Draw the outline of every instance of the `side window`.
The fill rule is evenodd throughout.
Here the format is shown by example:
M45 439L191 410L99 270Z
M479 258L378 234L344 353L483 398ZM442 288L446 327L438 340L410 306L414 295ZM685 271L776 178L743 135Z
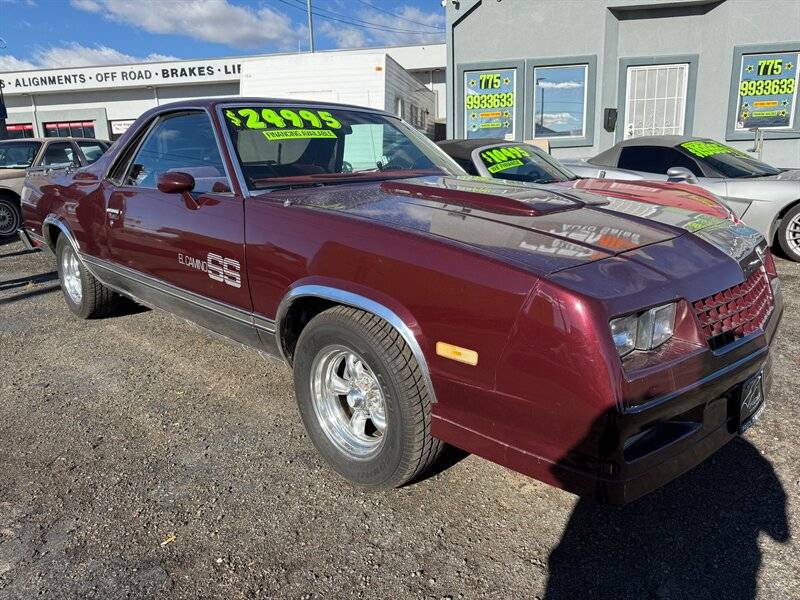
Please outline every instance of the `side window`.
M695 161L673 148L654 146L628 146L621 149L618 167L631 170L662 174L666 175L669 168L676 167L682 167L687 168L698 177L703 175Z
M158 177L167 171L180 171L192 175L195 180L195 191L200 193L214 191L230 190L230 185L225 175L222 158L219 153L211 123L207 115L199 112L173 114L162 118L148 134L135 156L124 180L125 185L149 188L156 188Z
M100 158L107 149L107 145L100 142L84 142L79 141L77 143L86 160L86 164L91 164Z
M76 163L74 150L72 144L67 141L62 143L52 143L47 146L44 153L41 164L43 166L61 166L69 164Z

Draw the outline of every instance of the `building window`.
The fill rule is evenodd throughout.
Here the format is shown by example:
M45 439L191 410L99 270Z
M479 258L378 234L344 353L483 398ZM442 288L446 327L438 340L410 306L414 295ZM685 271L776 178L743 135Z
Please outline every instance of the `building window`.
M794 125L794 117L797 95L800 52L779 52L775 53L743 54L738 65L739 75L737 90L735 131L740 132L755 128L770 130L792 129Z
M624 139L653 135L684 134L685 126L689 64L669 64L634 66L627 67L626 76Z
M516 83L516 69L491 69L491 70L464 71L464 125L466 138L497 138L509 140L515 139L516 131L516 106L517 102Z
M534 102L534 138L578 138L586 136L587 93L588 65L581 65L546 66L533 68Z
M94 121L87 121L83 122L71 122L49 123L44 123L45 133L45 137L75 137L94 138L95 134Z
M6 126L7 134L6 139L17 139L30 138L34 137L32 124L27 123L25 124L11 124Z

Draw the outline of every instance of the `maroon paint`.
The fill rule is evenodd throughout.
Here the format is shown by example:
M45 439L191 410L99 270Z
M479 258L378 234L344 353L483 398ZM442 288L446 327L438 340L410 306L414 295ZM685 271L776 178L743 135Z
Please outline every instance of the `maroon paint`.
M626 502L675 477L730 439L728 410L720 398L767 363L767 350L781 314L774 314L765 332L724 353L713 353L701 335L688 303L743 282L740 266L705 242L670 225L609 210L602 199L586 194L570 205L560 205L546 189L528 187L526 200L543 208L520 210L506 188L485 182L483 192L469 191L475 181L449 177L266 192L245 199L234 180L234 193L194 195L195 208L181 194L116 186L104 177L113 161L141 127L170 106L147 112L97 163L77 173L34 182L32 205L25 206L25 227L40 234L43 217L54 213L66 222L85 253L131 267L173 284L272 319L282 298L293 287L309 284L331 286L369 297L397 313L413 331L428 361L438 403L433 406L433 434L457 446L560 487L614 502ZM656 351L619 359L608 331L609 318L680 299L676 336ZM624 459L622 442L648 425L673 421L698 422L699 431L638 462ZM242 262L242 288L224 286L177 262L178 253L202 259L210 251ZM479 351L476 368L438 357L434 347L439 340ZM600 223L611 232L588 240L574 236ZM671 393L677 397L645 411L637 408ZM120 209L121 217L108 222L106 208ZM192 106L213 111L216 103L197 101ZM730 367L713 381L703 379Z

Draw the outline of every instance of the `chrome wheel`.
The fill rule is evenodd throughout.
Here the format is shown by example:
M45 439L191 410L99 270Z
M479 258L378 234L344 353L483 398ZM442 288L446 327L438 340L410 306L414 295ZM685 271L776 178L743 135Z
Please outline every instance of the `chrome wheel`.
M380 385L373 371L361 357L346 347L337 345L323 348L317 355L311 368L311 393L314 412L321 428L327 437L338 449L349 457L357 459L365 459L375 454L382 445L387 424L385 398Z
M80 264L77 256L74 250L69 246L64 249L61 258L61 270L62 284L72 302L77 305L81 305L82 295L82 289L80 268Z
M797 213L789 222L785 230L785 238L788 245L791 250L798 255L800 255L800 213Z
M0 236L9 236L15 233L19 227L19 219L17 213L12 206L4 202L0 202Z

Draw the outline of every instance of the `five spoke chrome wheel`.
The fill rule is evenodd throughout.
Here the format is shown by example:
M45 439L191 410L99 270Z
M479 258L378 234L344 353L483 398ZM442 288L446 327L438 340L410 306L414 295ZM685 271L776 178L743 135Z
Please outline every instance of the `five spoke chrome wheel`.
M82 290L80 268L80 264L77 256L75 252L72 248L66 248L62 254L61 259L61 273L63 286L72 302L79 306L82 299Z
M363 358L344 346L335 345L323 348L316 356L311 371L311 388L314 411L320 426L328 439L341 451L353 459L365 459L373 455L382 445L387 424L386 407L383 391L373 371Z

